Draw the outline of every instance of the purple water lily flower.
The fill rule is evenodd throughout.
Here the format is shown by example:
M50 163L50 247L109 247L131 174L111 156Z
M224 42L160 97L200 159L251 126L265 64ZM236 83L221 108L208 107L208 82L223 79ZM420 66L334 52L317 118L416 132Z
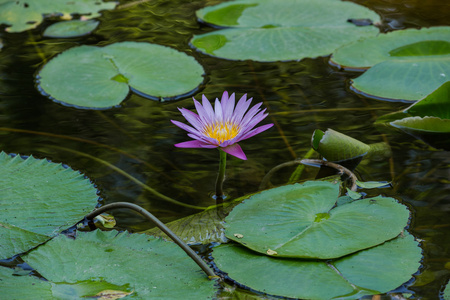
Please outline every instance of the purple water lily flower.
M220 102L216 97L214 110L206 96L202 95L202 104L193 98L198 115L190 110L183 108L179 108L180 112L193 127L171 119L172 123L188 132L188 136L195 140L175 144L176 147L183 148L219 148L229 154L241 159L246 160L246 156L241 148L237 143L243 140L247 139L272 127L274 124L268 124L252 129L267 116L266 109L260 110L261 103L259 103L249 109L252 98L247 100L247 94L243 95L235 107L235 96L234 92L229 98L228 92L224 91Z

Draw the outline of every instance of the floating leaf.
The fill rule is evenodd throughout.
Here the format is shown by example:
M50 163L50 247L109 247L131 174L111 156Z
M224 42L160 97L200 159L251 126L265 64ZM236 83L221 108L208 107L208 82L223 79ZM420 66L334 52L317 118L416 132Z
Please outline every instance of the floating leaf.
M364 74L353 80L352 88L370 97L385 99L404 100L412 101L421 99L450 79L450 27L432 27L432 28L400 30L361 40L342 47L335 51L330 62L343 68L363 70L369 68Z
M104 281L117 286L129 286L131 290L125 290L125 292L133 291L133 295L139 299L159 298L164 299L186 299L187 295L192 299L210 299L215 293L214 281L210 281L207 277L186 253L173 243L158 239L142 234L130 234L126 232L119 233L115 231L104 232L97 230L93 232L78 232L75 240L62 235L57 237L23 257L24 260L50 282L57 283L75 284L86 281ZM94 295L104 289L95 291Z
M401 112L392 113L381 117L377 121L377 123L387 123L415 137L420 139L437 148L450 149L450 80L421 100L415 103Z
M8 26L6 30L9 32L19 32L35 28L42 23L44 17L60 15L65 19L69 18L70 20L72 14L83 15L84 18L95 18L100 16L99 11L103 10L114 9L117 4L116 2L103 2L103 0L79 0L75 1L53 0L31 0L25 1L21 0L17 1L9 0L0 0L0 24L4 24Z
M312 1L304 0L245 0L222 3L218 5L207 7L197 11L197 16L205 22L217 26L232 27L205 34L195 36L190 43L202 52L222 58L237 60L277 61L298 60L308 57L316 57L330 54L337 48L352 41L358 40L362 37L375 36L379 30L373 26L357 26L348 21L348 19L370 19L374 22L379 22L379 16L367 8L348 2L329 0Z
M443 292L443 300L450 300L450 285L447 283Z
M353 80L352 87L369 97L373 97L380 99L406 100L411 101L422 99L450 79L450 55L439 57L434 56L430 57L426 56L422 57L409 57L409 59L395 60L391 60L380 63L372 67L359 77Z
M84 21L80 20L72 20L70 21L62 21L51 25L44 31L43 36L55 38L64 38L77 37L89 34L99 25L99 21L93 20L88 20Z
M174 99L194 91L202 81L203 69L194 58L170 48L153 44L137 42L123 42L110 45L102 48L91 46L81 46L70 49L57 56L44 66L38 75L39 87L44 93L53 99L64 104L84 108L92 108L103 109L115 106L121 103L128 94L130 88L140 95L155 99ZM72 72L66 72L69 65Z
M391 184L387 182L373 181L364 182L360 181L357 180L356 182L358 187L365 189L382 188L391 186L389 185Z
M400 237L373 248L367 249L334 261L316 261L296 259L286 259L258 254L234 243L214 247L212 255L216 266L222 271L227 273L230 278L240 284L261 292L284 297L307 299L332 299L336 297L340 299L358 299L362 296L385 293L398 287L409 280L413 274L418 270L422 256L418 244L410 234Z
M12 157L2 152L0 156L0 183L2 187L0 191L0 240L2 241L0 249L0 259L4 259L26 251L49 239L68 227L73 225L79 221L96 206L98 201L97 190L85 176L71 169L55 163L30 157L24 159L19 156Z
M323 259L340 257L367 248L372 247L397 236L408 223L409 213L408 209L392 198L377 197L364 199L335 207L336 202L339 195L339 185L326 182L314 182L310 181L303 184L297 184L280 187L264 191L251 197L235 207L225 220L226 237L260 253L267 253L268 249L277 252L277 256L286 257L315 258ZM236 238L235 233L242 234L243 238Z
M450 27L436 27L417 29L408 29L395 31L384 34L380 34L375 37L366 38L344 46L335 51L330 59L331 63L343 68L364 70L384 61L391 60L397 60L403 56L407 61L411 55L417 56L446 55L450 54L448 50L449 44Z

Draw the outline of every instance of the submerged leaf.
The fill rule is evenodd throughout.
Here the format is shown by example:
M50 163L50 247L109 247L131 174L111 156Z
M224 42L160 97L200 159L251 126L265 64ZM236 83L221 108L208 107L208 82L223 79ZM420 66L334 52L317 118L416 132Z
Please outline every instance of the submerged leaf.
M0 24L4 24L11 27L5 28L9 32L20 32L35 28L43 21L44 17L59 15L61 15L66 18L71 18L72 13L73 14L83 15L84 18L95 18L100 16L100 10L114 9L117 4L116 2L105 2L102 0L82 0L72 1L50 0L34 0L22 1L0 0Z
M70 21L62 21L51 25L44 31L43 36L55 38L66 38L77 37L89 34L99 25L99 21L93 20L88 20L84 21L78 20L72 20Z

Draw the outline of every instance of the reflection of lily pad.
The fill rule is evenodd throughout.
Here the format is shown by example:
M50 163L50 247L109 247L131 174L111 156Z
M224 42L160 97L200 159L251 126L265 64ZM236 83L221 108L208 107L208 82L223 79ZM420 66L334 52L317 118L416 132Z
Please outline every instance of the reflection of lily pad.
M64 19L71 18L70 14L75 14L82 15L86 18L95 18L100 16L99 11L110 9L114 9L117 4L116 2L103 2L103 0L80 0L72 1L50 0L30 0L28 1L0 0L0 24L5 24L11 27L7 27L7 31L12 32L19 32L35 28L42 22L45 16L49 16L62 15Z
M377 197L365 199L334 207L339 195L339 185L326 182L307 182L301 185L297 184L285 186L264 191L251 197L235 207L225 220L226 237L244 245L249 248L258 252L283 257L318 258L323 259L340 257L357 251L377 245L395 237L401 232L408 223L409 213L408 209L392 198Z
M450 27L435 27L421 30L411 29L391 32L362 40L342 47L335 51L331 59L331 63L346 68L363 70L369 68L365 73L353 81L352 88L370 97L403 100L420 100L450 79Z
M373 26L356 26L347 20L352 19L371 19L374 23L379 21L379 16L371 10L353 3L331 0L310 1L306 0L253 0L249 1L232 1L209 7L197 11L197 16L207 23L217 26L233 27L193 37L191 44L203 52L226 59L241 60L250 59L260 61L299 60L308 57L316 57L330 54L337 48L347 43L357 40L362 37L375 36L379 31Z
M203 68L199 65L195 59L183 53L167 47L147 43L131 42L123 42L110 45L102 48L91 46L76 47L62 53L45 65L38 75L39 87L44 93L53 99L64 104L87 108L107 108L118 105L128 94L130 88L141 95L153 98L173 99L194 91L202 81ZM70 72L66 71L70 67Z
M55 38L64 38L77 37L89 34L91 32L98 26L99 22L100 21L92 20L83 21L79 20L73 20L69 21L63 21L55 23L50 26L44 31L43 36Z
M409 280L419 267L422 256L418 244L410 234L403 237L399 237L376 247L359 252L331 262L276 258L258 254L235 244L226 244L213 249L214 262L220 270L227 273L230 278L238 283L258 291L279 296L306 299L332 299L336 297L340 299L358 299L362 296L385 293L398 287Z
M49 239L68 227L83 219L84 215L93 209L96 205L98 200L97 191L90 181L81 174L59 164L49 162L45 160L40 160L30 157L25 160L18 156L13 158L1 152L0 157L0 182L2 187L0 193L0 259L4 259L26 251Z
M47 280L54 283L77 284L81 282L91 281L100 284L104 281L112 285L129 287L123 292L133 292L133 297L140 299L158 298L163 299L209 299L215 292L214 281L210 281L207 277L185 252L175 244L141 234L119 233L115 231L104 232L97 230L93 232L78 232L75 240L62 235L57 237L23 257L25 261ZM64 297L60 299L70 299Z

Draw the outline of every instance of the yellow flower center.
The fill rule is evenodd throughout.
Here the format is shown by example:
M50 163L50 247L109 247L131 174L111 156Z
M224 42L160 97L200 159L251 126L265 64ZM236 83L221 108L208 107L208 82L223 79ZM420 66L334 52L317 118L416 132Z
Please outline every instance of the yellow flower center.
M203 130L205 135L211 138L215 139L220 143L234 138L240 131L240 127L237 125L231 122L215 122L217 123L207 125Z

